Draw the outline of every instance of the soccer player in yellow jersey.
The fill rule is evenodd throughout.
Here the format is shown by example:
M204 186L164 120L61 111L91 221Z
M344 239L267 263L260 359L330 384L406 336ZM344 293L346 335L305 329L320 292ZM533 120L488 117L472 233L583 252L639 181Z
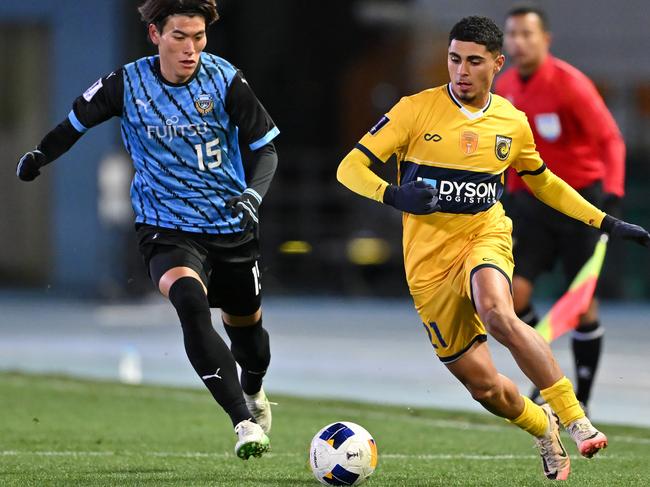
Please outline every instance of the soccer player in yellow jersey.
M583 456L591 457L607 445L607 438L588 421L576 398L571 382L564 376L548 345L535 331L518 319L513 310L511 278L513 270L511 224L499 201L504 189L504 171L511 165L541 201L574 218L611 234L650 246L650 234L643 228L610 217L587 202L574 190L548 170L538 154L526 116L506 100L490 93L493 78L503 66L502 33L492 20L484 17L465 17L450 31L448 55L449 84L402 98L358 143L340 164L337 174L339 181L353 191L403 211L403 247L407 281L418 312L438 357L469 391L473 398L494 414L505 418L535 437L547 479L566 479L570 471L570 459L559 438L559 423L565 426ZM513 381L497 372L489 351L487 333L508 348L520 368L539 389L547 404L540 407L521 395ZM393 153L398 157L399 186L388 184L369 169L373 162L386 162Z

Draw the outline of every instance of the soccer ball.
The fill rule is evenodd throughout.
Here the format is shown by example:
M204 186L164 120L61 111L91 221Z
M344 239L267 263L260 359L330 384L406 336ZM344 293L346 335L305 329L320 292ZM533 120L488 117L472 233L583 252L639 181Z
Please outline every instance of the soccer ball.
M317 480L326 485L358 485L364 482L375 470L377 463L377 448L374 440L367 430L354 423L341 421L325 426L316 434L311 442L309 460L312 471Z

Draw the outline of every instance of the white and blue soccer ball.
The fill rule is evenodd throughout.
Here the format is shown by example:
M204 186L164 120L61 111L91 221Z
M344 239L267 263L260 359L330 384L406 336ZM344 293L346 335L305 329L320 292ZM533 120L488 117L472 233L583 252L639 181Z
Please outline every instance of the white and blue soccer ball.
M377 449L375 441L368 431L354 423L341 421L325 426L315 435L311 443L309 454L310 465L313 473L317 480L326 485L343 486L359 485L365 481L375 470L377 463Z

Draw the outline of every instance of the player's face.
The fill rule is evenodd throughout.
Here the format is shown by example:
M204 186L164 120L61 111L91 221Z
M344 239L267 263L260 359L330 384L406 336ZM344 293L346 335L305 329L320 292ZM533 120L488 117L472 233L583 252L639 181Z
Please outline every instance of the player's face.
M506 21L504 36L504 46L506 52L520 72L527 74L532 73L543 61L549 49L550 43L550 34L544 30L539 16L533 13L508 17Z
M199 57L207 43L205 20L202 16L172 15L167 19L161 34L152 23L149 27L149 33L152 41L158 48L160 59L161 71L165 79L173 83L182 83L186 81L192 76L198 65Z
M492 53L486 49L486 46L472 42L461 41L453 39L450 44L448 51L448 68L452 89L457 98L466 104L478 108L482 108L488 100L489 93L494 77L504 65L504 55Z

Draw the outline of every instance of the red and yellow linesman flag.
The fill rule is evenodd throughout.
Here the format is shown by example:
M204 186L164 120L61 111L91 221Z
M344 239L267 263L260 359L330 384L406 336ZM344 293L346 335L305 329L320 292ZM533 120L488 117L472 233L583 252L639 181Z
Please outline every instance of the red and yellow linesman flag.
M553 306L550 310L540 321L535 328L542 336L549 343L567 332L576 328L579 322L579 317L586 312L593 297L606 252L608 236L603 234L597 244L593 254L583 266L572 282L568 290Z

